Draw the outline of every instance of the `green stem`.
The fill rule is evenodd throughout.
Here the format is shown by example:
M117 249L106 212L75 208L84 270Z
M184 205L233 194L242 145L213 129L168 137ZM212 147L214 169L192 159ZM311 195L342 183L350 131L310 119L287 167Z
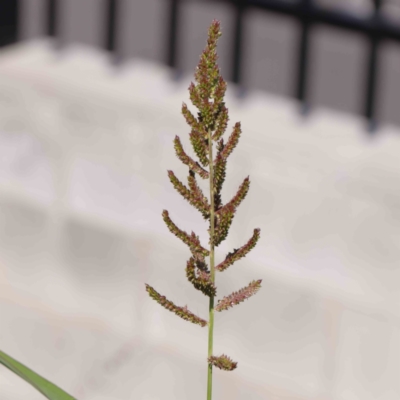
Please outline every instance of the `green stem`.
M214 232L214 195L213 172L213 166L212 143L211 132L209 132L209 152L210 168L209 172L210 190L210 202L211 206L210 215L210 265L211 279L214 284L215 281L214 256L214 246L213 242ZM208 357L211 357L213 354L213 339L214 317L214 296L210 296L209 311L209 325L208 348ZM212 400L212 364L208 364L208 369L207 397L207 400Z

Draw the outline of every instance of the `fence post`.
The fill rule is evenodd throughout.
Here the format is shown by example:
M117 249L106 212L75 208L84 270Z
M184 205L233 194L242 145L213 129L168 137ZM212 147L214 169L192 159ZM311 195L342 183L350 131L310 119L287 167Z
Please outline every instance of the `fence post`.
M380 10L382 2L381 0L374 0L374 11L371 18L372 31L370 35L370 46L367 67L366 93L365 94L365 115L368 120L367 128L369 133L374 133L377 127L376 112L377 88L377 82L379 70L379 50L381 39L378 27L380 22Z
M106 27L105 32L105 49L112 53L112 62L117 65L121 60L120 55L118 51L118 22L119 4L120 6L119 0L107 0L105 11L105 23Z
M172 80L179 80L182 75L182 70L178 67L177 56L177 40L179 35L180 13L180 0L169 0L169 17L167 20L168 25L167 28L168 33L167 38L167 45L166 64L173 69L172 74Z
M234 0L235 10L234 32L233 35L233 45L232 82L238 86L237 94L239 98L244 98L246 91L242 83L242 65L244 57L243 56L243 30L244 16L246 9L246 4L247 0Z
M300 111L302 115L308 115L309 111L309 104L307 99L309 60L309 41L311 26L311 21L309 13L312 6L312 0L302 0L298 7L299 7L299 12L301 27L301 31L300 40L298 44L298 65L295 97L300 101Z
M14 43L18 41L19 31L18 27L19 23L19 0L0 0L0 47L8 45Z

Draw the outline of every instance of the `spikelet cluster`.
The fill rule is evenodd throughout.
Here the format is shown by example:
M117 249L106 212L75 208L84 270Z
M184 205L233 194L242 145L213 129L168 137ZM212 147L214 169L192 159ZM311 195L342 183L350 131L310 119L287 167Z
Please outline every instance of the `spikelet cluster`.
M208 358L208 362L218 368L224 370L232 371L233 370L237 367L237 362L233 362L229 357L223 354L224 355L222 355L218 357L212 356Z
M217 63L216 45L220 34L220 23L214 19L209 29L207 45L201 56L195 74L196 85L192 82L188 88L192 104L199 110L196 118L184 102L182 106L182 113L190 128L189 139L198 161L190 157L184 149L180 139L177 135L173 143L177 158L188 167L187 186L180 181L172 171L168 169L168 177L173 186L180 195L201 213L204 219L210 223L209 232L209 245L218 246L227 236L237 209L248 193L250 185L249 176L244 179L235 196L225 204L222 204L221 192L226 176L227 160L238 143L241 133L241 122L236 123L226 143L222 137L227 128L229 117L224 100L227 84L221 76ZM194 232L188 233L178 228L171 219L167 210L163 210L162 216L167 228L189 248L191 256L186 265L186 276L193 287L209 297L216 296L217 290L204 257L210 256L210 250L202 246L198 237ZM185 307L179 307L161 295L153 288L146 284L146 289L150 296L161 305L181 318L204 327L208 322L195 315ZM222 298L215 307L215 311L222 311L240 303L257 293L261 286L261 280L257 280L236 292ZM227 254L224 261L214 268L218 271L224 271L235 262L244 257L256 244L260 236L260 229L254 229L253 235L245 245ZM225 355L218 357L212 356L207 359L209 364L224 370L234 370L238 364ZM206 168L212 163L213 168L212 185L213 201L205 196L198 184L196 177L209 180L211 171ZM211 160L211 154L209 150L210 141L215 142L217 151L215 159ZM214 235L211 230L211 215L214 215ZM210 210L212 202L215 210Z

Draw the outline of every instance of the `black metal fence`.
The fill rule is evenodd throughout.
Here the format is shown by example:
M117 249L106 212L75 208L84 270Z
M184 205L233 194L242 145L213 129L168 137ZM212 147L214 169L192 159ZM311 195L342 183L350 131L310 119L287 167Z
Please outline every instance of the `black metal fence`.
M368 16L357 15L343 11L328 10L318 5L315 0L201 0L205 2L219 2L232 4L235 9L235 18L234 31L231 36L233 49L232 67L230 80L239 86L242 94L246 90L241 86L243 65L245 61L243 54L243 46L245 33L244 26L247 11L251 8L256 8L273 13L289 16L297 21L299 31L297 49L297 70L293 96L300 101L302 114L307 115L310 109L309 94L309 66L312 55L312 49L309 44L314 25L325 25L359 33L365 36L369 42L369 53L365 65L364 103L360 106L360 112L368 120L368 132L375 132L377 127L376 108L379 93L380 49L383 40L400 41L400 27L386 18L381 11L384 0L370 0L373 4L373 12ZM177 61L178 57L177 39L180 33L181 19L181 6L184 0L164 0L169 2L169 14L166 19L166 28L167 52L165 56L165 62L179 74ZM16 41L18 29L17 20L18 0L1 0L3 12L0 8L0 43L4 45ZM117 23L118 9L121 0L104 0L106 11L104 47L115 54L115 60L119 61L117 42ZM57 14L59 0L47 0L47 21L46 33L50 36L57 37Z
M375 132L377 127L376 108L378 97L379 69L379 51L382 41L386 39L400 42L400 27L385 18L381 11L383 0L369 0L373 3L374 11L368 16L359 16L343 11L328 10L318 6L314 0L295 0L291 1L279 0L213 0L233 4L236 11L233 38L233 52L231 80L240 86L242 75L242 68L244 60L243 53L243 40L246 33L243 28L243 23L247 10L251 7L288 16L297 20L299 25L297 64L297 74L295 86L293 90L293 96L301 102L301 110L303 114L307 114L310 108L308 98L309 76L309 62L311 57L310 40L313 26L319 24L331 26L350 31L361 33L368 38L370 46L368 58L365 63L365 70L364 102L360 111L367 119L368 123L367 127L369 132ZM176 39L178 35L179 23L179 6L182 0L168 0L170 4L169 35L167 63L172 67L176 67Z

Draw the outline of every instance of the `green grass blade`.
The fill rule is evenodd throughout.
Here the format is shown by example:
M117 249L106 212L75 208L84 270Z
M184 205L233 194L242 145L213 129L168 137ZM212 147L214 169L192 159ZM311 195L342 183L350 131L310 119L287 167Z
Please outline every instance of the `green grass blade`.
M8 355L1 351L0 352L0 364L2 364L23 379L34 387L45 396L48 400L77 400L49 381L37 374L33 371Z

